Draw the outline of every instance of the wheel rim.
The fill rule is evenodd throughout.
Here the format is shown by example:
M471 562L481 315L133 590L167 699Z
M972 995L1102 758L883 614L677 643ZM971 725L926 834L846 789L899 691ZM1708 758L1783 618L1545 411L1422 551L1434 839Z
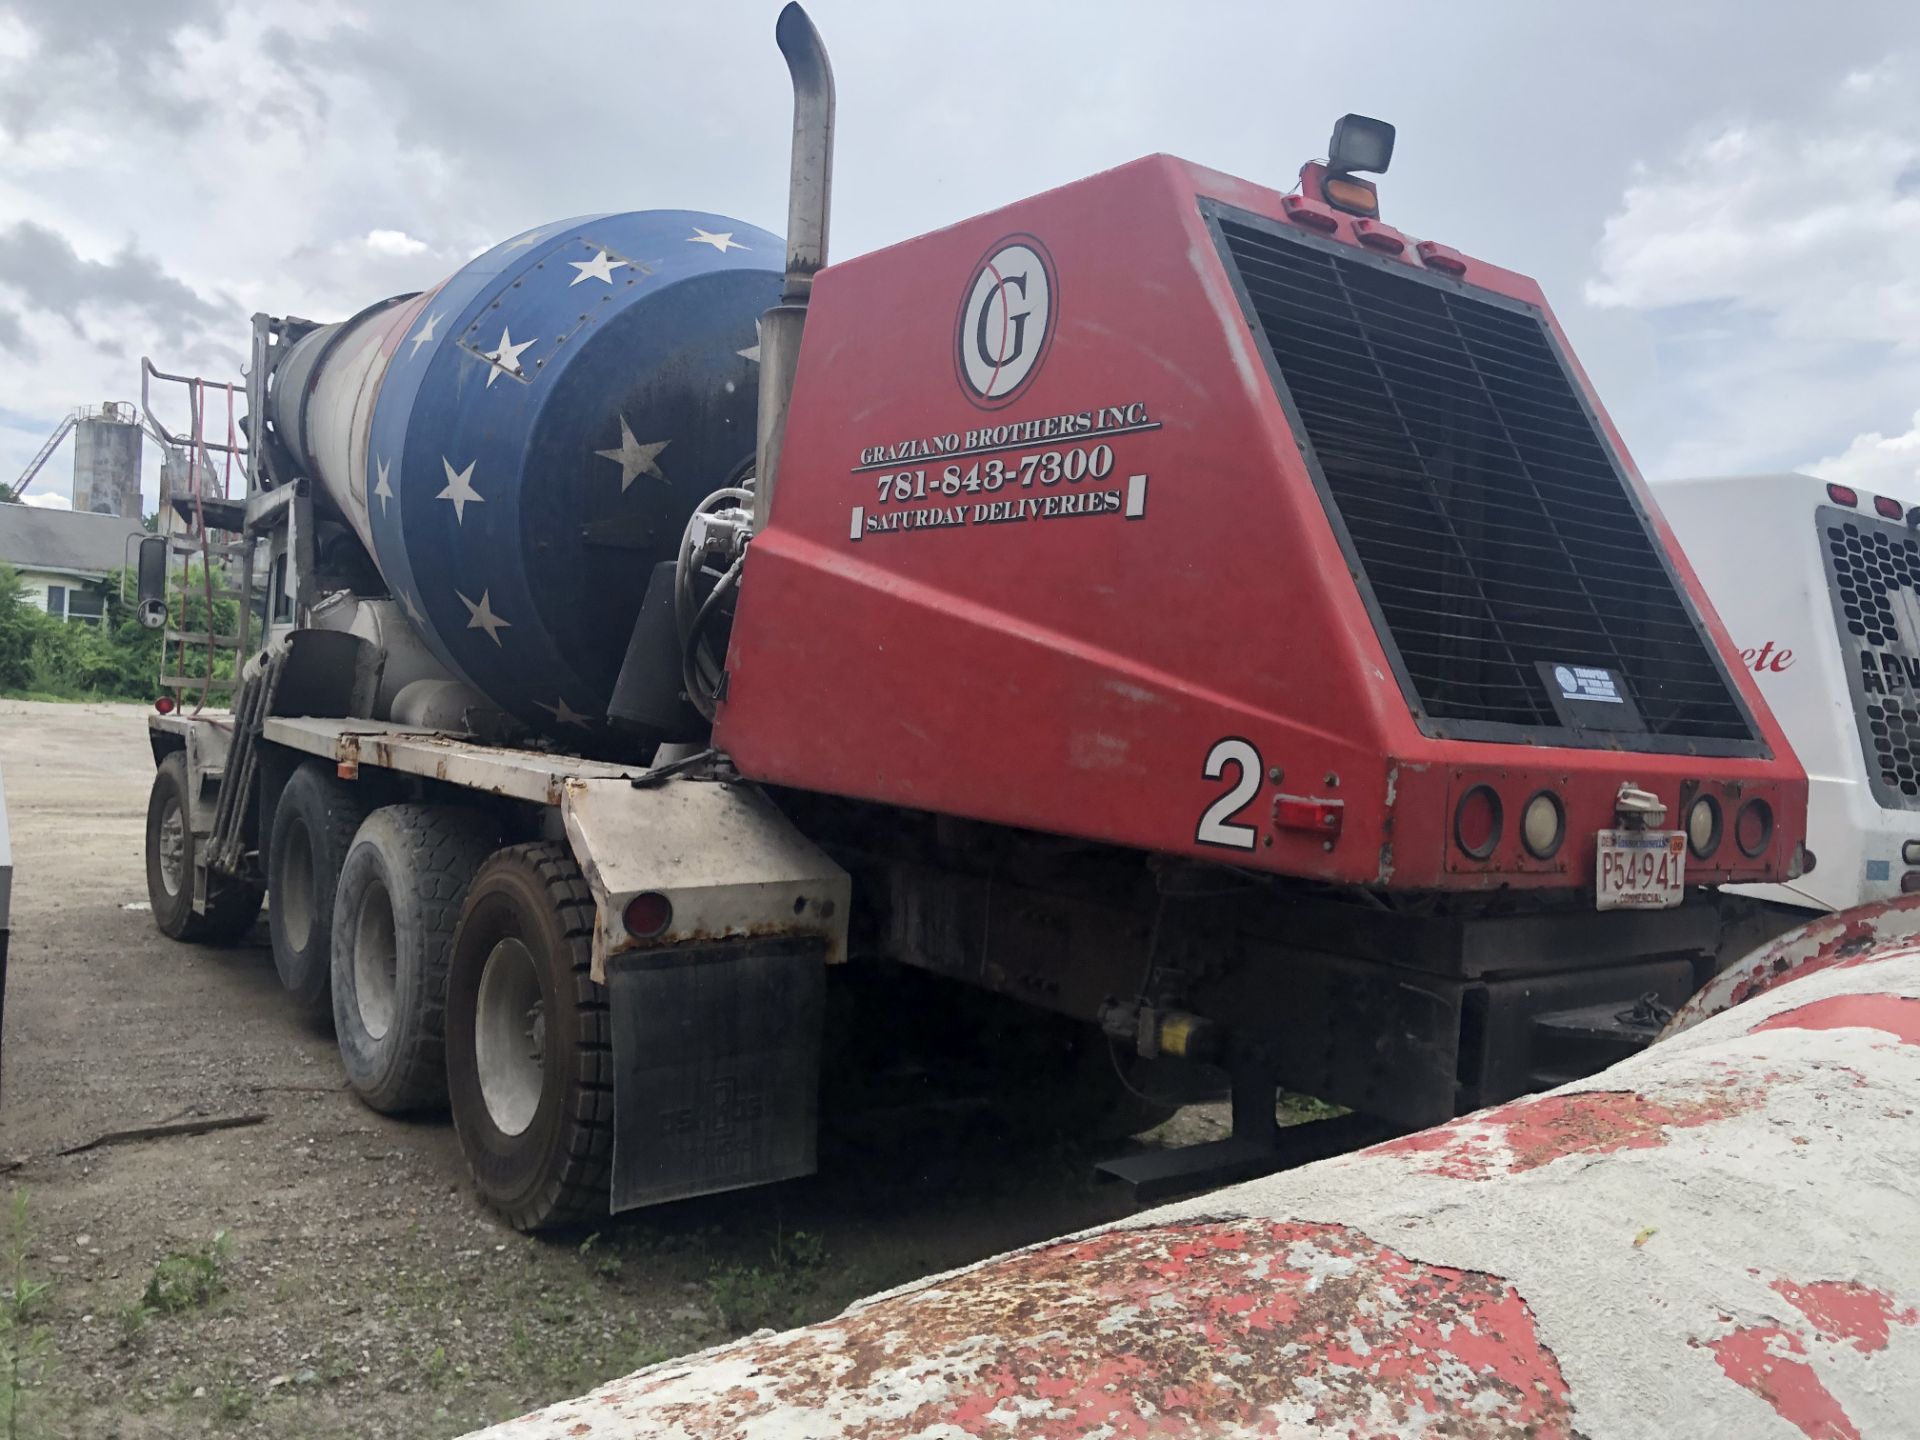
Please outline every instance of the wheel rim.
M370 1039L377 1041L385 1037L392 1025L397 1006L397 952L394 914L391 896L383 882L371 882L359 908L353 938L352 965L355 999L362 1025Z
M546 1020L535 959L522 940L510 937L500 940L488 955L481 976L476 1009L476 1065L482 1098L492 1122L505 1136L524 1134L537 1112L543 1088Z
M186 830L181 806L177 800L169 797L164 808L160 825L158 842L160 878L167 896L178 896L181 892L185 870Z
M312 934L314 918L314 867L311 837L304 823L296 822L289 826L280 874L274 877L276 891L274 904L280 915L289 945L295 950L304 950Z

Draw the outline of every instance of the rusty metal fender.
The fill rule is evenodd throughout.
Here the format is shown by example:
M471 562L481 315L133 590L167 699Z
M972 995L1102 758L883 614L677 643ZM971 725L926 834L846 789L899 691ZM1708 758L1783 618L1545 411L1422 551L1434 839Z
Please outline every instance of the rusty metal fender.
M1776 986L1589 1080L1378 1146L919 1282L800 1331L759 1335L644 1371L482 1433L489 1440L748 1440L752 1437L1254 1437L1362 1436L1374 1440L1638 1440L1677 1435L1746 1440L1850 1440L1911 1435L1920 1402L1920 949L1882 948Z
M757 937L810 936L826 942L828 964L845 960L850 889L848 874L805 838L754 785L690 779L637 788L625 779L568 777L561 784L560 804L566 837L595 897L596 920L592 951L593 979L604 983L607 956L639 947ZM642 892L659 892L672 903L672 918L664 932L641 939L628 934L622 918L627 902Z

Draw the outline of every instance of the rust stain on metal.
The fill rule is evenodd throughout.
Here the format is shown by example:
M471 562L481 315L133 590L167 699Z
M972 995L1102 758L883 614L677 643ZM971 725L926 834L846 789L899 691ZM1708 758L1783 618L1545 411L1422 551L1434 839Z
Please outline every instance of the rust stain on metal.
M661 935L645 939L635 938L621 926L617 933L609 931L606 954L610 956L633 952L671 949L675 946L794 936L827 936L827 928L819 919L791 920L783 918L724 925L698 925L670 929Z
M569 1435L631 1435L637 1405L660 1430L721 1440L780 1435L902 1440L906 1437L1118 1437L1293 1434L1323 1429L1340 1434L1497 1440L1578 1440L1569 1388L1522 1295L1498 1276L1420 1263L1341 1225L1248 1220L1206 1222L1113 1232L1016 1256L1000 1265L876 1303L820 1327L737 1347L730 1356L731 1383L702 1395L677 1388L681 1372L639 1376L594 1398L625 1413L602 1431L588 1405L558 1419L588 1424Z
M1376 1146L1368 1153L1423 1157L1414 1164L1426 1173L1476 1181L1530 1170L1571 1155L1599 1155L1665 1146L1672 1131L1692 1128L1752 1110L1765 1101L1764 1087L1732 1077L1698 1092L1658 1098L1632 1091L1589 1092L1533 1097Z
M1802 1284L1779 1278L1771 1285L1805 1320L1771 1316L1769 1323L1740 1326L1706 1343L1726 1377L1764 1400L1774 1411L1811 1440L1862 1440L1862 1432L1821 1377L1835 1352L1845 1347L1867 1355L1887 1348L1893 1326L1911 1327L1920 1321L1920 1310L1900 1306L1883 1291L1852 1281L1818 1281Z

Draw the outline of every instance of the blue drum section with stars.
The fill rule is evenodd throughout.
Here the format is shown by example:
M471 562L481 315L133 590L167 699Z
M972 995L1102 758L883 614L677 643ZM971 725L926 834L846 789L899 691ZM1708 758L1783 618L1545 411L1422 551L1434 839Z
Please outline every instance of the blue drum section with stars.
M645 211L573 219L527 232L484 253L408 307L414 314L393 339L368 429L367 504L376 560L392 591L441 660L483 696L541 732L584 739L600 726L654 564L674 557L687 519L701 498L749 470L755 447L759 317L778 297L785 249L779 237L741 222L696 211Z

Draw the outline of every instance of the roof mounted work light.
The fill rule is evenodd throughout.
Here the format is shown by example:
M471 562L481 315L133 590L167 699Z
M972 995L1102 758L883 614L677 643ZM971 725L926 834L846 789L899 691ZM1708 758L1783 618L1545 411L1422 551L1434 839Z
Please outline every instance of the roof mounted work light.
M1360 172L1383 174L1388 170L1395 142L1395 126L1371 117L1350 113L1336 120L1329 144L1328 170L1336 175Z

